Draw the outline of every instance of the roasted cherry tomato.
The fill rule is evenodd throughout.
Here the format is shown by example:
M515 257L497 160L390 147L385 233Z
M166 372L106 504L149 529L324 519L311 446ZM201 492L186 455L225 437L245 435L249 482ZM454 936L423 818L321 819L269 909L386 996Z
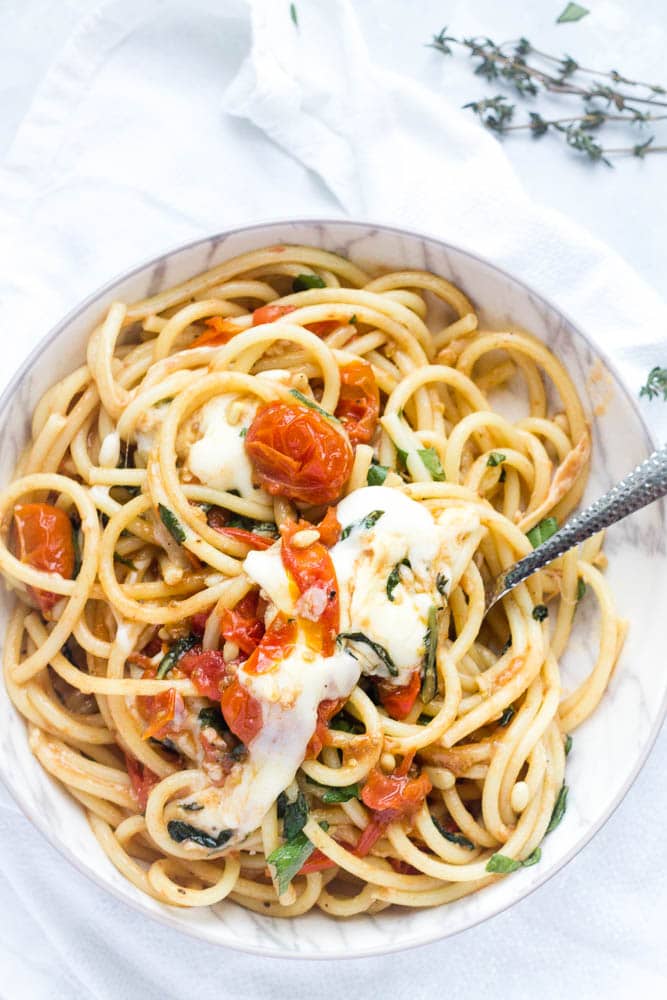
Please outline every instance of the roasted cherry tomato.
M425 774L412 778L407 774L412 763L413 754L407 754L396 771L386 776L377 766L371 770L361 793L361 798L364 803L373 813L372 819L362 833L354 853L363 857L383 834L387 826L395 820L410 817L417 811L432 788L431 782Z
M301 595L297 603L297 614L309 621L318 624L320 633L317 648L325 656L332 655L336 636L340 630L340 610L337 579L330 553L321 542L314 542L304 549L292 544L292 540L300 531L311 527L306 521L288 523L282 530L281 556L284 567L294 580Z
M307 758L316 758L319 754L327 741L328 725L329 720L342 708L345 703L346 699L328 699L320 702L318 706L316 729L307 746L306 755Z
M325 870L336 867L336 863L330 859L319 849L315 849L308 859L302 866L298 874L302 875ZM335 842L349 851L353 851L353 846L347 842L340 840Z
M340 371L341 381L340 395L335 414L342 422L353 445L359 443L368 443L372 438L377 425L380 401L379 392L371 366L366 361L358 360L342 367Z
M329 507L325 516L317 526L322 544L330 549L339 539L341 534L342 528L338 519L335 507Z
M258 614L259 596L258 591L251 591L231 610L224 610L221 621L221 632L225 639L235 643L247 657L257 648L265 633L263 615Z
M381 703L391 717L397 720L402 720L411 712L420 690L421 682L419 670L415 670L409 683L403 686L395 686L383 681L379 681L378 688Z
M153 786L159 782L159 777L145 765L137 760L134 756L125 753L126 766L131 785L130 789L132 796L141 810L145 810L148 796Z
M143 740L159 737L164 729L174 720L176 714L177 700L177 693L174 688L170 688L158 694L147 696L140 696L136 701L142 716L148 724L142 735Z
M294 311L297 307L293 305L280 305L268 304L254 310L253 315L253 326L271 323L284 316Z
M227 673L227 667L221 651L212 649L203 651L200 646L195 646L187 652L178 660L178 670L190 677L200 694L215 700L221 700L221 684Z
M278 662L288 657L293 650L297 640L297 624L295 619L288 619L283 615L279 613L270 625L258 646L244 665L244 671L253 674L265 673L273 669Z
M221 702L222 713L229 728L244 744L248 745L261 730L262 726L262 711L260 702L240 683L237 678L232 683L224 689Z
M62 509L47 503L16 504L14 511L13 523L17 545L17 553L20 561L38 570L57 574L66 579L71 579L74 573L75 557L72 525L67 515ZM47 591L29 587L29 591L38 604L43 613L48 613L60 599L60 595Z
M279 495L311 505L331 504L337 501L351 472L354 456L347 437L328 419L313 409L281 402L272 402L259 408L245 438L245 448L252 462L259 482L271 495Z
M239 332L239 327L235 324L217 315L205 320L205 325L210 328L194 340L189 346L190 349L208 346L220 346L226 343L235 335Z

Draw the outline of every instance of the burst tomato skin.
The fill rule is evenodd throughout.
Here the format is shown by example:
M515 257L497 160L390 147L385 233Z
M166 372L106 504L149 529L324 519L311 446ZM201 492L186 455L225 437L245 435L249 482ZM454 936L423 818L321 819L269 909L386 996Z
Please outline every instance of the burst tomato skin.
M260 484L270 493L312 505L334 504L339 498L352 469L354 455L347 437L328 419L316 411L300 405L273 401L260 407L246 435L245 446Z
M245 745L249 744L262 729L262 712L261 703L235 678L230 685L225 688L222 694L221 707L222 713L229 728Z
M126 765L131 784L130 788L132 796L143 813L145 809L148 796L153 786L159 782L159 777L145 765L140 762L133 756L125 752Z
M320 702L318 706L316 729L307 746L306 755L307 758L316 758L326 744L327 738L329 720L342 708L345 703L346 699L327 699Z
M170 688L158 694L147 696L141 696L136 700L140 713L148 724L142 735L142 739L159 738L175 717L177 701L177 693L174 688Z
M385 774L377 767L372 769L361 792L361 800L372 812L372 818L360 837L355 852L358 856L365 856L376 842L383 834L387 826L395 820L410 817L417 811L432 788L431 782L424 773L412 778L407 774L412 763L413 753L405 756L399 767L389 775Z
M379 695L382 705L393 719L402 720L411 712L420 690L421 682L419 670L414 670L409 684L402 686L394 686L382 681L378 686Z
M239 332L239 327L219 316L214 316L205 320L205 325L210 328L198 337L189 345L189 349L193 349L206 346L220 346L228 342L233 336Z
M296 643L298 630L295 619L287 619L284 615L278 614L265 633L259 644L244 665L244 672L251 674L261 674L271 671L279 661L288 657L293 650Z
M330 656L333 652L336 636L340 630L340 611L337 579L334 566L329 552L321 542L314 542L304 549L292 544L292 540L298 532L311 526L305 521L288 523L282 530L281 558L284 567L294 580L301 596L297 605L297 611L301 603L301 615L319 626L318 649L325 656Z
M322 544L329 548L336 544L340 538L342 527L337 519L336 507L329 507L325 516L317 526Z
M219 701L221 697L221 685L227 675L227 666L220 650L204 650L199 646L195 646L180 658L177 665L179 671L190 677L193 683L201 695Z
M62 509L47 503L16 504L14 509L13 522L19 560L41 571L56 573L66 579L72 579L74 571L75 559L72 525L67 515ZM60 599L60 595L51 592L29 587L28 590L38 603L43 614L49 612Z
M252 654L262 639L265 631L263 617L259 612L260 606L259 595L257 591L251 591L231 610L225 610L222 615L221 626L221 633L225 639L235 643L246 656Z
M353 445L360 443L368 443L373 437L378 421L380 401L379 392L371 365L361 359L342 367L340 371L341 386L339 399L335 414L342 422Z
M253 326L271 323L284 316L296 310L297 307L293 305L280 305L268 304L254 310L253 315Z

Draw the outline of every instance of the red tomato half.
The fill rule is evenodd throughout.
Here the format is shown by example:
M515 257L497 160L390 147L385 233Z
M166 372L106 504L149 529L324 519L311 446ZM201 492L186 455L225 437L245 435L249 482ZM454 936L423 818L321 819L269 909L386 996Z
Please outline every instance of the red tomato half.
M273 621L255 650L244 665L244 671L253 674L259 674L271 671L279 661L289 656L293 649L297 638L297 624L295 619L288 619L280 613Z
M409 714L413 707L419 693L421 684L420 671L415 669L409 683L403 686L395 686L381 681L378 685L378 691L382 705L393 719L402 720Z
M333 651L335 638L339 631L340 613L337 578L332 560L329 552L321 542L316 542L305 548L300 548L292 544L292 538L302 529L312 527L306 522L289 523L282 531L281 557L284 567L294 580L301 596L297 605L300 616L319 625L320 633L318 647L324 656L330 656Z
M18 546L18 557L20 561L40 571L56 573L67 580L73 578L75 559L72 525L66 513L54 505L43 503L16 504L14 511L13 523ZM37 601L43 613L50 611L60 598L59 594L28 587L30 592Z
M229 728L244 744L248 745L261 730L262 726L262 712L260 703L236 678L224 691L222 695L221 706L222 713Z
M273 402L260 407L246 435L245 446L260 484L270 493L313 505L331 504L337 501L350 475L354 458L352 449L345 435L340 432L332 422L313 409L281 402Z
M227 667L222 653L218 650L202 650L200 646L195 646L184 654L178 661L177 667L181 672L190 677L200 694L215 700L221 700L221 684L227 674Z
M342 422L353 445L359 443L368 443L372 438L377 425L380 401L379 392L371 365L364 361L358 360L342 367L340 371L341 381L340 395L335 414Z

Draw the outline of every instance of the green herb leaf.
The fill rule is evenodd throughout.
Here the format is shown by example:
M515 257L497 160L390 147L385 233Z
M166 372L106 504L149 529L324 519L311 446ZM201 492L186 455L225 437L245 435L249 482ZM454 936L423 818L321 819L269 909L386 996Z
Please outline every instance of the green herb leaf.
M545 620L548 616L549 612L547 607L543 604L539 604L534 607L532 611L532 616L535 621L541 622Z
M219 705L212 705L201 709L198 714L198 719L202 728L211 727L215 729L220 735L228 735L229 731L224 719Z
M568 785L563 784L556 800L550 821L546 831L547 834L555 830L562 820L567 808Z
M306 799L303 793L300 790L296 798L293 802L288 801L285 806L284 810L283 829L283 835L286 840L291 841L300 834L308 818L308 807Z
M510 704L503 712L499 721L499 725L502 727L507 727L515 715L516 711L514 707Z
M321 795L322 801L326 804L344 803L354 798L360 798L360 791L358 782L347 786L335 787L328 787Z
M294 877L316 848L302 832L291 841L287 841L274 850L267 858L267 863L273 867L278 887L278 891L281 895L286 891Z
M291 389L290 393L305 406L317 412L324 417L329 420L336 423L341 423L335 416L324 409L315 402L296 389Z
M541 860L542 853L540 847L536 847L527 858L522 861L522 867L530 867L536 864Z
M561 13L555 23L560 23L577 22L591 12L588 9L576 3L570 2Z
M486 871L492 873L498 873L505 874L513 872L522 867L521 861L516 860L499 853L495 853L488 860L486 866Z
M189 840L203 847L214 849L220 848L225 845L232 835L233 830L223 830L215 836L181 821L172 820L168 822L167 827L168 833L172 840L179 843L185 840Z
M356 325L358 324L358 320L356 314L354 314L349 318L348 323L352 325Z
M342 541L348 538L352 531L356 529L362 529L367 530L373 527L384 514L384 510L376 510L371 512L358 522L354 522L344 528L340 537Z
M159 502L158 509L161 521L175 540L181 544L186 540L186 534L173 512Z
M570 754L572 747L573 743L573 739L571 735L567 733L564 745L564 751L566 758Z
M667 368L663 368L656 366L650 371L645 384L640 390L639 396L651 400L658 397L662 393L664 400L667 400Z
M296 6L293 2L290 5L290 16L293 23L297 28L299 27L298 20L298 16Z
M313 274L301 273L293 280L292 287L294 293L316 288L326 288L326 283L319 275Z
M130 560L120 554L115 550L113 556L114 561L119 563L133 570L137 569L136 568L135 564Z
M272 522L257 521L239 514L232 514L227 519L224 526L232 528L241 528L257 534L266 534L277 538L279 533L276 524Z
M342 710L329 721L329 727L336 730L353 734L361 734L364 730L363 724L343 710Z
M493 452L489 455L486 463L488 467L496 467L506 461L506 455L498 452Z
M379 486L383 485L389 471L389 467L384 466L374 460L373 460L368 469L367 476L367 484L370 486Z
M585 594L586 590L586 584L582 578L578 578L577 585L577 603L581 600Z
M527 536L533 548L536 548L557 532L558 528L558 521L553 517L547 517L534 526L531 530L527 532Z
M158 667L156 678L162 679L169 673L184 654L195 646L199 641L197 636L190 634L190 635L177 639L162 659Z
M407 466L408 452L396 446L397 464L398 469L402 472L407 471Z
M393 602L393 592L401 581L400 572L400 567L405 566L411 568L410 559L404 558L394 566L387 579L386 588L388 599Z
M384 665L391 676L398 676L399 671L395 665L391 656L383 646L371 639L362 632L341 632L336 638L336 643L341 647L343 640L347 640L368 645L373 652Z
M437 676L436 657L438 637L437 612L435 606L431 606L428 613L427 630L424 638L425 652L422 668L423 674L421 689L421 699L424 704L428 704L435 696L437 692Z
M181 804L180 808L185 811L192 812L202 811L204 809L204 805L194 802L190 803Z
M447 588L449 581L447 577L441 573L436 574L436 588L438 592L441 596L446 597L447 595Z
M240 431L239 432L239 437L244 438L246 437L248 429L247 427L242 427Z
M453 832L446 830L436 818L433 818L433 822L442 837L452 843L470 850L473 850L475 846L473 842L460 833Z
M432 446L424 449L418 449L417 452L423 463L431 475L434 481L440 482L445 481L446 477L437 452Z

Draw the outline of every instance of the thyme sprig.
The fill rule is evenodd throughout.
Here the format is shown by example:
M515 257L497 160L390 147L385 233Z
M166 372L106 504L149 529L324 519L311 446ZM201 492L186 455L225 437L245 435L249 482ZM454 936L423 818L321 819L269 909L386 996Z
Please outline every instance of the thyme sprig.
M608 125L635 128L667 119L667 113L660 113L667 105L660 97L667 96L667 90L661 86L631 79L614 70L597 71L581 65L570 55L558 57L537 49L525 38L497 44L489 37L457 38L448 34L445 27L429 44L444 55L454 55L454 47L465 48L477 63L474 72L489 82L496 82L509 88L524 99L533 99L546 92L579 99L584 105L580 113L548 118L535 111L530 112L526 121L515 123L514 118L516 107L502 94L466 103L464 107L473 111L485 126L498 134L527 130L535 139L550 133L560 135L568 147L587 156L589 160L612 165L609 156L625 155L643 159L647 154L667 151L667 146L654 145L654 134L626 146L606 146L591 135Z

